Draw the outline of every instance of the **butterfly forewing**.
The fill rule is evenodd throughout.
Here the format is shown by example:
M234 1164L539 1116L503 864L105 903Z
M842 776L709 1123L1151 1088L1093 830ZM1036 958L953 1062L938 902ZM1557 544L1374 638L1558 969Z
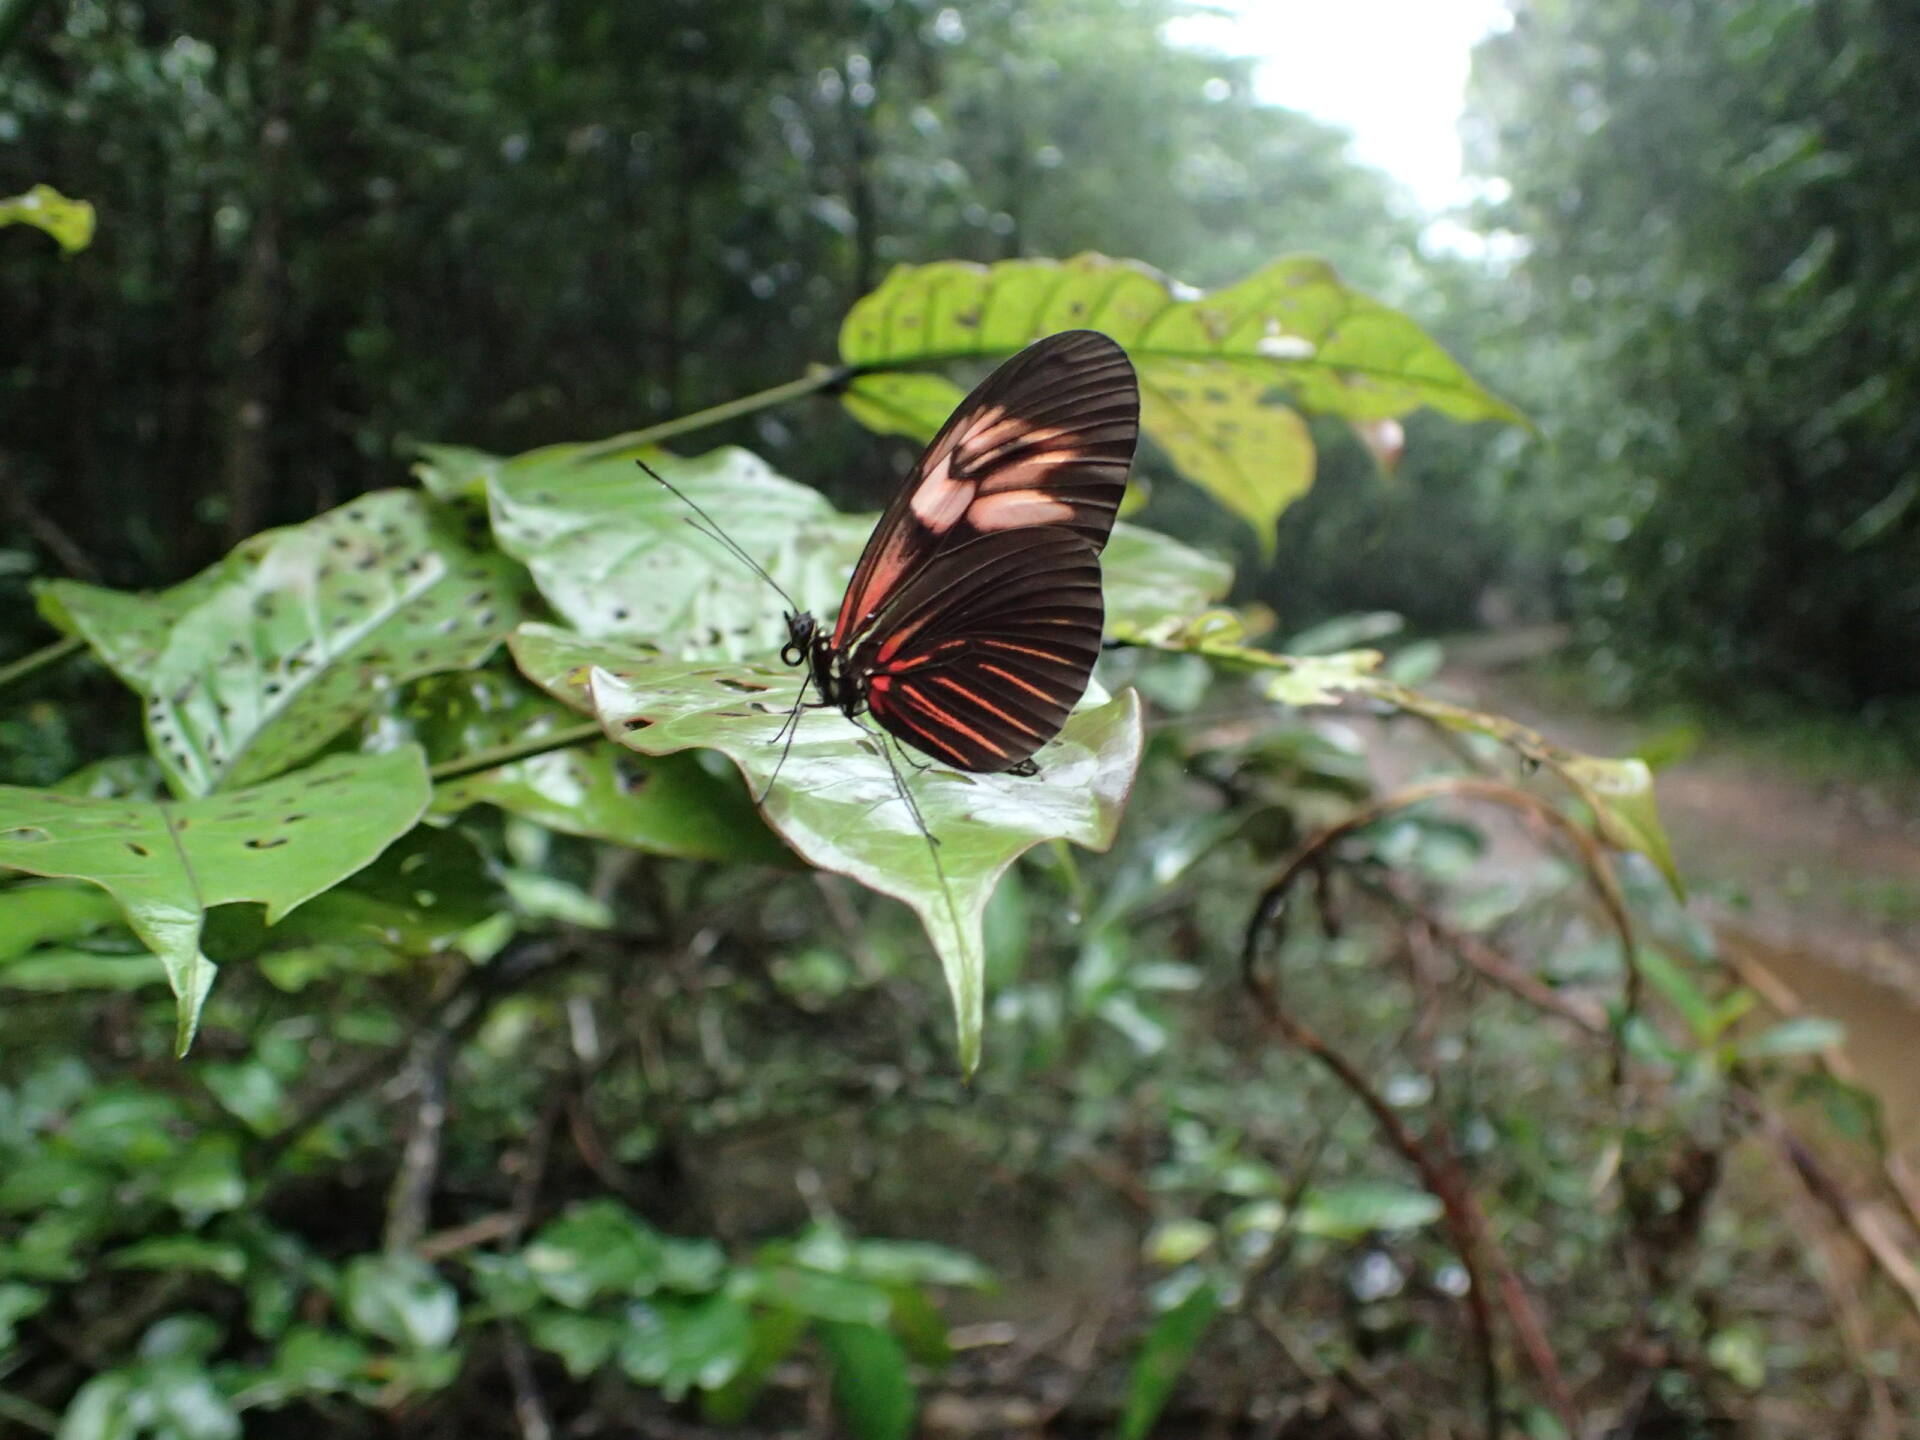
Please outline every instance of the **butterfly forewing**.
M876 527L853 576L832 637L835 648L849 647L877 622L895 595L936 560L989 536L1011 534L1036 527L1061 529L1081 540L1092 557L1104 547L1120 504L1137 439L1139 400L1133 368L1118 343L1094 331L1069 331L1040 340L999 368L968 396L929 447Z
M874 617L849 657L849 669L865 677L869 709L889 731L937 759L966 771L997 772L1017 766L1057 734L1086 688L1100 648L1104 614L1097 554L1079 533L1062 525L992 532L942 552L907 579Z

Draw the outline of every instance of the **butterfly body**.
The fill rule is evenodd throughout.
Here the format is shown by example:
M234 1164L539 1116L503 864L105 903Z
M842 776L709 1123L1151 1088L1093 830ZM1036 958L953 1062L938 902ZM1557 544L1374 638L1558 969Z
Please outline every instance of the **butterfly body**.
M1122 347L1095 331L1067 331L1036 342L1001 366L967 397L927 449L876 527L862 555L830 635L809 612L789 613L785 663L806 666L819 702L851 717L867 713L896 738L961 771L1031 774L1033 753L1057 734L1090 680L1104 620L1098 559L1119 508L1138 435L1138 385Z

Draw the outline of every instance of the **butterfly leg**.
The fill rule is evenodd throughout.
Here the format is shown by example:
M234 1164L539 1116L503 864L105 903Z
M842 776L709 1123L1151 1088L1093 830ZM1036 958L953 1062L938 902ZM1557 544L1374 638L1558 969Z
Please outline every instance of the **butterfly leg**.
M797 737L798 721L803 710L819 706L809 706L806 701L807 681L803 680L799 693L780 729L769 743L778 743L784 734L785 742L780 757L761 792L754 799L755 806L764 805Z

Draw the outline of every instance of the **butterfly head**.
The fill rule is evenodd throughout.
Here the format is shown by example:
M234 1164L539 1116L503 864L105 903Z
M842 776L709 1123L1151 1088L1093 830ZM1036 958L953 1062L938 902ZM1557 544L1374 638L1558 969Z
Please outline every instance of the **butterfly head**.
M791 667L804 663L810 658L819 624L810 612L789 612L783 612L789 633L789 642L782 648L781 655L783 663Z

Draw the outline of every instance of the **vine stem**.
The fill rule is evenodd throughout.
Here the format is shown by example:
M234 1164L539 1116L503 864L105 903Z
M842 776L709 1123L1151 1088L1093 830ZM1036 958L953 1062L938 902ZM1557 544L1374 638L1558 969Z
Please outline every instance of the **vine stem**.
M55 664L84 648L84 642L79 636L69 636L28 654L0 668L0 689L51 665Z
M859 373L862 367L842 365L818 368L798 379L644 428L625 432L582 447L574 456L576 464L602 459L657 443L811 395L838 389Z
M486 749L443 762L430 768L429 775L437 783L460 778L524 759L570 747L605 736L597 722L584 722L551 733Z

